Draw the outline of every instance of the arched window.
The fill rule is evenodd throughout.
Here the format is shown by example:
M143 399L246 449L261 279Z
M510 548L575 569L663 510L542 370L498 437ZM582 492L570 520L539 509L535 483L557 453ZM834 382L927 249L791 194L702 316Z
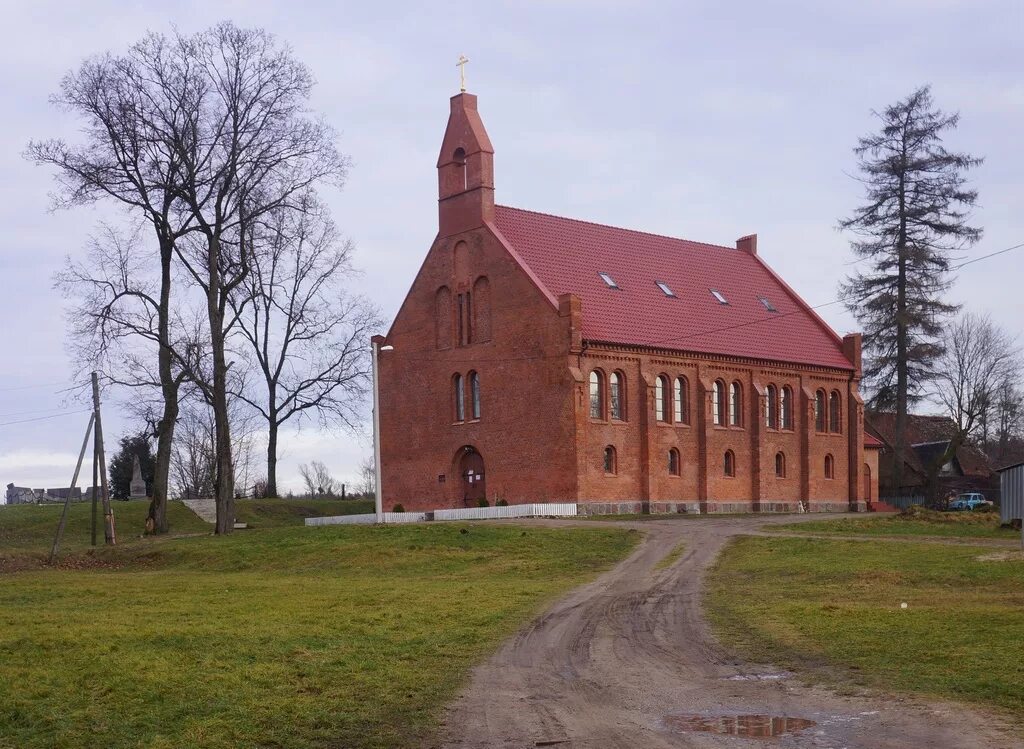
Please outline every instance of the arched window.
M656 380L655 387L655 410L656 420L660 422L667 422L668 418L666 398L668 389L668 378L664 375L659 375Z
M455 410L455 419L460 422L465 420L464 386L462 374L456 374L452 379Z
M685 377L680 376L674 380L673 391L673 418L676 423L681 424L689 424L689 414L688 399L689 393L688 382Z
M779 478L785 478L786 474L786 465L785 456L782 452L778 452L775 457L775 475Z
M835 479L834 457L830 454L826 454L824 461L824 470L826 479Z
M738 381L734 381L729 388L729 404L730 426L742 426L742 393L741 386Z
M436 291L435 300L435 341L437 349L448 349L451 344L451 326L452 322L451 301L451 292L447 286L443 286Z
M624 375L620 372L616 371L611 374L610 379L610 415L611 419L620 420L625 420L625 380Z
M489 282L487 277L481 276L474 283L472 293L472 310L474 317L472 328L473 340L478 342L491 340L491 311Z
M465 150L459 146L453 154L453 160L459 167L461 171L461 180L462 190L468 189L468 173Z
M479 419L481 416L480 380L478 372L472 371L469 375L471 395L471 399L472 419Z
M617 471L617 459L615 447L609 445L605 447L603 455L603 466L605 474L615 474Z
M591 418L600 419L604 417L604 374L599 370L594 370L590 373L589 382L589 391L590 405L589 409Z
M719 380L714 383L712 394L712 401L713 423L716 425L723 425L725 422L724 418L725 392L725 386L723 382Z
M671 448L668 453L668 471L670 475L676 476L680 475L680 456L678 450L675 448Z
M824 390L818 390L815 395L814 409L815 427L817 432L826 432L826 396Z
M733 451L729 450L724 453L724 475L727 477L734 477L736 474L735 457Z
M836 433L841 433L841 397L838 391L831 391L829 398L829 432Z
M781 393L781 398L780 407L782 428L786 430L793 430L793 398L792 389L788 386L783 386Z
M770 429L778 429L779 419L778 388L773 384L769 384L766 389L765 411L766 417L766 426Z

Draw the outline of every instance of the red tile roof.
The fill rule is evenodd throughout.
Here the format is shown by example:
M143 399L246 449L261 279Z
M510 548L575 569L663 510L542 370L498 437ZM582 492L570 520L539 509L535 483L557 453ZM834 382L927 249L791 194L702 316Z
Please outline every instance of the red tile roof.
M864 446L874 448L880 448L884 447L884 443L876 437L865 431L864 436Z
M507 243L551 298L570 292L582 298L583 336L586 340L818 365L849 370L853 366L843 353L841 339L757 256L737 249L667 237L497 205L494 224ZM620 289L610 289L597 273L608 273ZM666 283L676 298L667 297L654 282ZM729 302L722 305L712 296L711 289L719 291ZM769 312L759 298L765 297L777 311Z

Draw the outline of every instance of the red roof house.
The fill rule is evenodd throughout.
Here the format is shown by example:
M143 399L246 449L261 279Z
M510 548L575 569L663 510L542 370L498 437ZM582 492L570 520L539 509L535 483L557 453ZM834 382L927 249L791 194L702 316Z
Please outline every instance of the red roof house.
M382 485L385 504L425 510L500 502L578 502L584 511L774 511L862 509L876 491L862 424L859 335L838 336L768 265L758 252L756 235L743 236L731 246L678 239L494 204L494 152L471 93L454 96L439 159L439 231L388 334L377 341L389 347L380 354Z

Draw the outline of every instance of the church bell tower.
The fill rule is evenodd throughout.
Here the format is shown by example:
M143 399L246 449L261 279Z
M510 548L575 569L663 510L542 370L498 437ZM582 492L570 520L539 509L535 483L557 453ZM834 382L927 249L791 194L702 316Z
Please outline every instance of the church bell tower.
M439 187L439 236L449 236L483 226L494 219L493 149L477 109L477 96L463 91L450 99L450 113L437 164Z

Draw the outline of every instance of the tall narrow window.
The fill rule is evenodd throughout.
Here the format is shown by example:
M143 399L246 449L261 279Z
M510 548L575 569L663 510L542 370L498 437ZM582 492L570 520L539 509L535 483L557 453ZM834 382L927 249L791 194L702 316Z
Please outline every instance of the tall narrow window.
M724 475L728 477L733 477L736 475L735 456L732 450L727 450L724 455Z
M713 423L716 425L724 425L725 386L722 381L715 381L712 393L712 407Z
M775 457L775 475L779 478L785 478L786 474L786 467L785 456L782 452L778 452Z
M778 390L775 385L769 384L766 389L765 413L766 415L766 426L770 429L774 429L778 428L779 413L778 394Z
M793 398L792 389L788 386L783 386L781 393L781 400L780 407L782 428L786 430L793 430Z
M818 390L815 395L814 411L815 425L816 432L826 432L826 396L824 390Z
M670 448L668 455L668 471L670 475L676 476L680 475L680 460L679 451L675 448Z
M455 150L453 155L453 159L460 169L460 179L462 190L468 189L468 171L467 167L466 154L464 149L460 147Z
M832 391L829 397L829 431L833 433L841 433L841 397L838 391Z
M591 418L599 419L603 418L604 412L604 380L603 373L598 370L594 370L590 373L589 382L589 395L590 403L589 410Z
M463 382L463 378L461 374L456 374L452 379L455 410L455 415L456 421L464 421L465 417L464 389Z
M615 474L617 470L616 450L613 446L609 445L605 447L603 457L603 466L605 474Z
M480 381L479 374L474 371L469 374L471 395L471 399L472 419L481 419L481 402Z
M656 380L655 387L655 404L656 420L660 422L667 422L668 420L666 399L668 387L668 378L664 375L659 375Z
M834 459L831 454L826 454L824 461L824 470L826 479L834 479L835 476Z
M625 416L624 401L625 397L624 376L619 372L613 372L610 376L609 382L610 408L610 418L617 420L624 420Z
M685 377L680 376L676 378L674 382L673 401L673 417L675 422L679 424L689 424L688 394L689 396L688 382Z
M729 404L730 426L742 426L742 391L739 382L732 382L729 388Z

